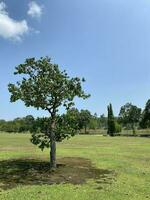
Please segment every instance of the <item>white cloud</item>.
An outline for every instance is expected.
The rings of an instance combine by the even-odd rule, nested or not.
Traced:
[[[38,5],[35,1],[33,1],[28,4],[29,8],[28,13],[27,11],[28,15],[29,15],[34,18],[40,18],[42,14],[42,10],[43,10],[42,6]]]
[[[19,21],[15,20],[10,17],[8,12],[6,10],[6,4],[4,2],[0,2],[0,36],[6,39],[21,40],[22,36],[26,33],[28,33],[29,29],[28,25],[26,21],[26,20]]]

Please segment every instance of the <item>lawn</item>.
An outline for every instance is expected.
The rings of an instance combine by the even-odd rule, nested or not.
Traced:
[[[30,134],[4,134],[0,134],[0,199],[3,200],[55,200],[145,200],[150,199],[150,138],[116,137],[91,136],[84,135],[82,136],[76,136],[73,138],[57,144],[57,156],[59,166],[55,173],[48,170],[48,164],[49,154],[48,150],[41,151],[29,142]]]

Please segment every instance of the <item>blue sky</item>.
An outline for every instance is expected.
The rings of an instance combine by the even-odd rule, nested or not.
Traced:
[[[37,116],[47,115],[47,113],[33,109],[26,108],[22,102],[12,103],[9,102],[10,95],[7,88],[8,82],[14,82],[18,79],[13,74],[15,66],[24,62],[25,58],[32,57],[48,56],[52,57],[53,62],[59,64],[62,68],[67,70],[70,75],[75,76],[85,77],[86,81],[84,85],[85,90],[91,94],[91,98],[85,101],[81,100],[76,100],[76,107],[80,109],[88,109],[93,113],[97,112],[99,114],[106,113],[106,107],[110,101],[113,105],[115,115],[117,115],[121,106],[128,102],[130,102],[142,108],[144,107],[145,103],[150,97],[150,0],[144,0],[90,0],[35,0],[34,2],[39,6],[40,10],[31,8],[31,1],[27,0],[5,0],[0,1],[4,6],[0,10],[0,103],[0,118],[8,119],[12,119],[19,116],[21,117],[30,114]],[[5,14],[6,24],[1,19]]]

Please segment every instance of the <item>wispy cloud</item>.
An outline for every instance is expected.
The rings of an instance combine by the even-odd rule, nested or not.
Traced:
[[[27,14],[28,12],[28,15],[34,18],[40,18],[43,12],[43,7],[42,6],[37,4],[35,1],[33,1],[28,4],[29,8]]]
[[[0,2],[0,36],[6,39],[21,40],[23,35],[24,35],[24,34],[29,32],[29,28],[26,20],[19,21],[15,20],[10,17],[8,12],[6,10],[6,4],[4,2]]]

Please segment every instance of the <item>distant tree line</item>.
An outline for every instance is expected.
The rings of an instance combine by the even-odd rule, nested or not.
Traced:
[[[36,121],[32,115],[28,115],[28,116],[21,118],[17,118],[13,120],[10,121],[0,120],[0,131],[8,132],[12,133],[10,132],[16,132],[21,133],[31,131],[34,125],[35,121]]]
[[[97,114],[92,115],[89,110],[83,110],[79,111],[78,109],[74,108],[70,109],[69,109],[66,114],[60,115],[57,116],[57,120],[60,119],[68,117],[67,118],[68,121],[72,120],[72,125],[76,127],[76,130],[81,131],[84,133],[88,133],[88,129],[107,129],[107,117],[104,116],[104,114],[99,117],[98,118]],[[0,120],[0,131],[12,133],[13,132],[22,133],[38,131],[40,132],[41,130],[46,129],[45,124],[51,119],[47,117],[41,117],[35,118],[31,115],[28,115],[28,116],[21,118],[17,118],[13,120],[8,121],[4,120]]]
[[[78,131],[80,133],[85,133],[87,134],[89,129],[91,130],[100,129],[107,130],[108,135],[113,136],[117,133],[121,132],[122,129],[127,130],[132,130],[134,135],[137,128],[138,129],[145,129],[150,128],[150,99],[149,99],[146,104],[144,110],[130,103],[127,103],[121,107],[119,114],[116,118],[113,113],[113,109],[111,104],[109,104],[107,108],[108,112],[108,117],[103,114],[99,116],[95,113],[93,116],[88,110],[83,110],[79,111],[78,109],[74,108],[69,109],[66,114],[64,114],[60,116],[58,114],[57,119],[60,124],[60,120],[64,119],[74,126],[74,130]],[[47,129],[50,118],[46,117],[40,118],[41,117],[35,118],[31,115],[27,116],[22,118],[17,118],[13,120],[9,121],[4,120],[0,120],[0,131],[12,133],[13,132],[22,133],[31,132],[39,132]]]

